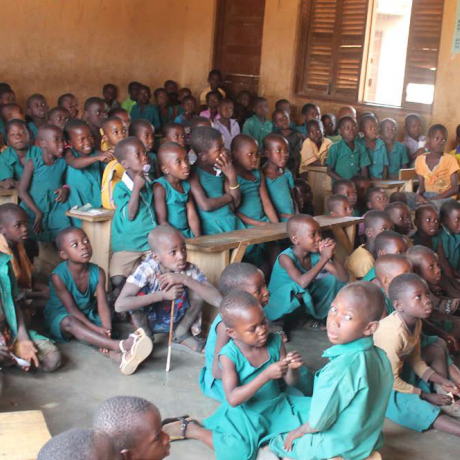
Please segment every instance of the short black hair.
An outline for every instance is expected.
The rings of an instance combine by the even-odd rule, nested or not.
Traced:
[[[111,117],[107,117],[107,118],[103,120],[101,127],[105,133],[105,131],[106,125],[113,122],[122,123],[122,121],[119,117],[113,116]]]
[[[188,125],[191,131],[193,131],[199,124],[204,123],[210,125],[205,127],[212,127],[212,124],[209,118],[202,116],[197,116],[193,118],[188,122]]]
[[[0,98],[3,94],[7,94],[10,93],[15,94],[13,90],[9,87],[0,87]]]
[[[159,87],[161,88],[156,88],[153,93],[155,98],[157,98],[159,94],[163,92],[167,94],[167,92],[165,88],[163,87]]]
[[[131,136],[121,140],[115,147],[114,154],[119,163],[121,163],[125,158],[127,149],[134,144],[138,144],[140,143],[144,148],[144,146],[140,140],[137,137]]]
[[[378,120],[374,113],[366,113],[362,115],[359,121],[359,125],[360,131],[363,131],[364,124],[368,121],[371,120],[377,124],[378,126]]]
[[[70,234],[75,231],[80,231],[84,232],[81,228],[70,226],[61,230],[58,234],[55,241],[56,246],[59,251],[61,251],[62,250],[64,241],[66,237]]]
[[[143,85],[139,82],[135,81],[131,81],[128,85],[128,92],[130,92],[133,88],[135,86],[139,86],[139,87]]]
[[[6,222],[10,222],[14,217],[15,216],[21,213],[22,213],[26,216],[28,215],[27,214],[24,209],[16,204],[12,203],[5,203],[1,205],[0,206],[0,225],[4,225]]]
[[[161,224],[154,228],[148,235],[148,241],[150,249],[153,253],[157,253],[159,249],[159,244],[164,237],[169,237],[174,234],[180,235],[183,239],[183,236],[181,232],[170,224]]]
[[[249,263],[243,262],[238,263],[231,263],[225,268],[221,274],[219,281],[219,290],[222,295],[225,296],[232,291],[241,289],[241,285],[245,283],[245,281],[255,273],[257,273],[260,269],[253,265]]]
[[[451,199],[443,203],[440,210],[440,216],[441,222],[445,223],[451,212],[455,210],[460,210],[460,202],[454,199]]]
[[[375,263],[375,273],[377,278],[380,278],[381,276],[385,276],[391,275],[394,268],[398,263],[404,263],[408,265],[412,268],[412,264],[406,255],[394,254],[386,254],[378,257]]]
[[[7,137],[9,133],[9,132],[13,126],[18,125],[19,125],[23,126],[29,133],[27,124],[24,120],[18,119],[12,119],[5,124],[5,133]],[[30,137],[30,132],[29,135]]]
[[[198,127],[192,131],[190,138],[190,143],[191,147],[196,154],[203,152],[208,152],[212,147],[216,141],[222,139],[222,135],[219,131],[214,128],[208,127]]]
[[[37,141],[42,140],[46,138],[46,134],[50,132],[58,133],[62,135],[63,131],[57,126],[52,124],[46,123],[48,124],[41,125],[38,129],[37,136],[36,134],[36,139]]]
[[[417,221],[422,218],[422,213],[427,210],[434,211],[438,217],[438,212],[436,207],[432,204],[426,204],[420,206],[416,209],[415,214],[414,220]]]
[[[184,104],[189,101],[192,101],[196,103],[196,99],[195,97],[191,95],[188,95],[183,98],[181,103]]]
[[[307,134],[309,134],[312,127],[315,126],[320,130],[323,132],[324,131],[323,124],[320,120],[316,119],[310,119],[306,124],[306,130]]]
[[[37,99],[46,100],[44,96],[38,93],[35,93],[33,94],[27,98],[26,104],[27,108],[30,108],[30,106],[33,100]]]
[[[267,150],[268,149],[271,142],[275,141],[279,141],[287,144],[288,142],[285,137],[280,134],[275,133],[271,133],[267,135],[266,135],[263,140],[263,150]]]
[[[48,118],[49,118],[57,112],[61,112],[63,111],[70,115],[70,113],[67,108],[63,107],[61,107],[57,106],[49,110],[48,114]]]
[[[239,290],[232,290],[223,298],[219,308],[219,312],[226,327],[231,329],[236,325],[235,320],[239,312],[256,307],[262,308],[256,298],[247,292]]]
[[[422,284],[427,287],[426,283],[420,276],[413,273],[409,273],[407,274],[402,274],[393,279],[389,286],[388,293],[389,298],[392,304],[396,301],[399,301],[407,290],[408,285],[417,283]]]
[[[212,95],[215,95],[218,99],[218,100],[222,99],[222,96],[220,92],[216,90],[212,90],[208,92],[207,92],[205,97],[207,102]]]
[[[166,136],[167,136],[170,131],[174,129],[179,129],[177,128],[184,130],[184,128],[182,124],[175,122],[167,122],[163,127],[163,135]]]
[[[457,124],[456,131],[456,137],[459,138],[460,138],[460,123],[458,126]]]
[[[380,288],[371,282],[363,281],[357,281],[348,284],[340,290],[341,293],[351,292],[355,298],[360,300],[354,304],[367,313],[370,322],[380,320],[384,311],[385,303],[383,292]]]
[[[307,103],[302,106],[301,114],[304,115],[311,109],[318,110],[318,106],[316,104],[312,103]]]
[[[413,120],[417,120],[421,122],[422,124],[422,119],[419,114],[413,113],[409,113],[405,118],[405,128],[407,129],[409,125],[409,123]]]
[[[380,251],[384,250],[391,241],[398,240],[404,242],[407,246],[407,241],[403,235],[392,230],[387,230],[379,233],[375,239],[374,246],[374,252],[376,256]]]
[[[275,117],[277,114],[281,114],[285,116],[289,116],[288,115],[284,110],[280,109],[277,109],[273,111],[272,116],[272,121],[274,121]]]
[[[128,114],[129,116],[129,112],[121,107],[113,107],[108,113],[108,117],[118,116],[119,114],[124,113]]]
[[[231,142],[230,149],[232,153],[240,149],[241,145],[245,145],[244,144],[249,142],[254,143],[259,147],[257,141],[251,136],[247,134],[238,134],[233,138]]]
[[[406,256],[410,261],[415,268],[419,268],[422,258],[426,256],[433,256],[438,257],[435,251],[427,247],[420,245],[415,245],[407,250]]]
[[[220,70],[218,69],[213,69],[209,72],[208,77],[208,79],[214,75],[218,76],[222,81],[222,74]]]
[[[117,87],[116,85],[111,83],[106,83],[108,84],[104,84],[103,88],[103,92],[107,89],[112,88],[116,91],[117,91]]]
[[[4,82],[0,82],[0,89],[12,89],[10,85],[8,83]]]
[[[69,141],[71,137],[71,131],[79,129],[86,129],[84,128],[90,129],[88,124],[84,121],[80,119],[69,119],[64,126],[64,135],[66,140]]]
[[[402,203],[407,204],[407,196],[405,192],[394,192],[390,195],[389,199],[389,203],[401,202]]]
[[[70,93],[66,93],[58,97],[57,103],[59,107],[62,107],[63,104],[66,99],[74,98],[76,97],[72,94]]]
[[[357,126],[357,122],[356,121],[353,117],[349,116],[345,116],[341,118],[340,118],[338,122],[337,128],[339,129],[347,122],[351,122],[356,126]]]
[[[103,99],[99,97],[94,97],[94,96],[87,99],[84,104],[84,111],[88,111],[92,105],[99,104],[105,106],[106,103],[105,103],[104,99]]]
[[[254,106],[258,104],[258,103],[267,102],[268,104],[268,100],[266,98],[258,96],[254,98],[253,103]]]
[[[163,166],[166,160],[170,155],[174,154],[174,151],[178,149],[186,153],[186,149],[181,145],[175,142],[167,141],[166,140],[159,148],[157,152],[158,163]]]
[[[18,108],[22,111],[22,110],[19,104],[15,103],[9,103],[0,106],[0,116],[3,120],[5,112],[9,109],[13,107],[17,107]]]
[[[335,194],[340,194],[339,191],[340,189],[341,191],[342,187],[347,187],[351,185],[354,187],[356,186],[352,180],[345,179],[341,179],[334,182],[333,181],[332,188],[332,193]]]
[[[435,132],[440,131],[445,133],[446,137],[448,136],[448,131],[446,127],[444,125],[440,124],[433,124],[428,130],[427,137],[432,137]]]
[[[394,119],[387,117],[380,122],[379,126],[379,130],[382,131],[383,129],[383,125],[386,123],[391,123],[395,125],[397,128],[397,123]]]
[[[336,211],[337,207],[341,203],[349,204],[347,197],[343,195],[336,194],[331,196],[327,199],[326,207],[328,212],[332,212]]]
[[[306,214],[297,214],[290,218],[287,223],[287,230],[286,228],[287,235],[291,238],[296,234],[300,226],[305,223],[309,224],[313,223],[319,225],[315,219],[311,216]]]
[[[136,119],[131,122],[129,128],[129,133],[128,131],[129,136],[137,136],[137,132],[139,128],[143,127],[146,128],[151,127],[154,133],[155,130],[153,125],[149,121],[145,119],[139,118],[140,119]]]
[[[379,193],[386,193],[385,190],[380,187],[372,187],[367,193],[365,198],[366,202],[369,202],[373,197],[375,195]]]
[[[282,104],[286,104],[286,103],[291,105],[290,101],[286,99],[279,99],[281,100],[277,100],[275,104],[275,109],[278,110],[282,110],[278,107],[281,106]]]
[[[383,211],[371,210],[366,213],[364,217],[364,226],[367,230],[367,228],[371,228],[379,222],[383,220],[387,220],[391,221],[390,217],[387,213]]]

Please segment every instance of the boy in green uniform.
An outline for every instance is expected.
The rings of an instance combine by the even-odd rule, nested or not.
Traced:
[[[399,180],[399,173],[400,169],[407,168],[409,163],[409,158],[406,146],[396,140],[398,128],[395,120],[386,117],[379,125],[380,134],[381,138],[385,144],[386,149],[388,153],[389,166],[388,167],[388,179]]]
[[[316,374],[313,393],[307,422],[286,435],[278,436],[270,442],[270,449],[281,457],[316,460],[338,457],[358,459],[364,459],[383,446],[383,436],[382,432],[385,414],[393,383],[390,362],[383,351],[374,346],[373,335],[378,328],[384,307],[384,299],[381,291],[378,287],[366,282],[357,282],[343,288],[332,303],[327,320],[327,332],[329,340],[334,346],[325,351],[323,357],[329,358],[330,362]]]
[[[27,99],[27,114],[32,120],[28,125],[35,139],[37,136],[39,127],[47,123],[48,105],[44,96],[38,94],[34,94]]]
[[[68,93],[61,95],[58,99],[57,103],[59,108],[60,107],[66,109],[69,111],[71,120],[72,119],[76,119],[78,116],[79,111],[78,110],[78,101],[76,97],[72,94]]]
[[[242,132],[243,134],[247,134],[253,137],[257,142],[260,150],[262,149],[263,143],[263,139],[269,134],[273,131],[273,123],[267,119],[267,115],[269,110],[268,101],[264,98],[259,98],[255,99],[254,106],[254,110],[255,114],[247,120],[244,124]]]

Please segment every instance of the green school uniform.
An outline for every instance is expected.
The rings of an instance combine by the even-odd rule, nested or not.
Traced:
[[[178,191],[168,182],[164,176],[156,180],[155,182],[160,184],[165,190],[165,198],[168,216],[168,223],[180,231],[185,238],[193,238],[193,233],[189,226],[187,215],[186,205],[189,199],[190,190],[190,186],[189,182],[185,180],[181,182],[184,192],[182,193]]]
[[[122,175],[122,180],[115,185],[113,195],[114,203],[116,207],[115,213],[112,222],[112,231],[111,244],[113,252],[121,251],[140,252],[149,250],[148,240],[147,237],[150,231],[154,229],[157,225],[153,202],[153,193],[151,184],[147,183],[144,188],[140,191],[139,208],[137,213],[133,220],[129,220],[128,215],[128,205],[131,197],[133,186],[133,182],[126,172]]]
[[[283,447],[284,437],[278,436],[270,444],[270,449],[279,456],[299,459],[320,460],[340,457],[346,460],[361,460],[366,458],[374,451],[380,449],[383,445],[384,439],[382,431],[388,399],[392,391],[393,379],[390,363],[384,352],[375,346],[372,337],[365,337],[349,343],[332,346],[323,353],[323,357],[329,358],[330,362],[316,374],[313,393],[308,418],[309,425],[320,432],[306,435],[294,441],[293,452],[286,452]]]
[[[30,122],[29,121],[28,126],[33,135],[35,139],[37,138],[38,130],[38,129],[34,122]]]
[[[244,122],[242,133],[247,134],[251,136],[256,140],[258,144],[259,150],[261,150],[263,146],[263,140],[268,134],[272,133],[273,129],[273,123],[267,119],[263,122],[256,116],[258,115],[254,115]]]
[[[399,142],[395,141],[392,148],[391,152],[388,152],[389,165],[388,170],[388,174],[394,176],[398,176],[400,169],[408,165],[410,161],[408,155],[407,149],[405,145]]]
[[[431,244],[429,248],[436,252],[437,254],[440,238],[439,234],[431,237]],[[414,245],[422,245],[422,241],[419,233],[417,230],[411,237],[413,241]]]
[[[21,162],[16,152],[12,147],[8,147],[5,151],[0,154],[0,180],[4,180],[10,178],[16,181],[20,180],[23,174],[24,167]],[[35,146],[31,146],[27,153],[26,158],[30,155],[41,155],[41,149]]]
[[[229,204],[213,211],[204,211],[197,205],[197,209],[200,217],[202,228],[203,235],[210,235],[227,232],[235,230],[244,229],[245,225],[234,213]],[[195,173],[198,175],[200,183],[208,198],[214,198],[219,197],[225,194],[224,183],[224,175],[217,176],[209,173],[199,167],[195,167]]]
[[[326,165],[330,167],[339,175],[343,178],[349,180],[353,177],[360,174],[363,167],[373,164],[366,151],[359,147],[358,143],[355,142],[353,151],[343,139],[341,141],[330,146],[327,159],[326,160]]]
[[[362,279],[362,281],[366,281],[370,282],[374,280],[376,278],[375,267],[372,267],[369,271]]]
[[[376,139],[376,145],[375,150],[372,150],[366,146],[365,139],[366,138],[362,138],[359,142],[359,147],[367,154],[371,161],[371,163],[369,166],[369,173],[370,177],[374,178],[383,179],[383,174],[385,167],[389,166],[389,162],[388,155],[385,144],[380,138]]]
[[[332,143],[337,143],[341,141],[342,140],[342,136],[338,134],[337,135],[327,136],[329,135],[324,136],[328,139],[331,140]]]
[[[255,177],[255,180],[248,180],[240,176],[236,176],[240,186],[241,194],[241,202],[238,211],[247,216],[255,220],[266,222],[270,222],[268,218],[265,214],[260,196],[260,188],[261,182],[259,170],[253,170],[252,173]],[[247,229],[248,228],[253,226],[246,225]]]
[[[266,177],[266,183],[269,195],[279,217],[281,222],[287,221],[289,218],[281,218],[280,214],[294,214],[294,204],[292,196],[292,191],[294,188],[294,180],[292,174],[289,169],[286,169],[282,175],[273,179]]]
[[[460,234],[453,234],[443,225],[441,230],[439,234],[440,240],[443,246],[444,252],[449,263],[451,267],[455,270],[459,270],[460,260]]]
[[[150,122],[154,127],[156,132],[161,129],[161,123],[159,114],[156,106],[151,104],[147,104],[143,110],[141,108],[139,104],[135,104],[132,108],[130,112],[131,120],[140,119],[144,119]]]
[[[163,127],[166,123],[171,122],[174,120],[174,109],[172,106],[168,106],[167,115],[163,115],[162,111],[156,106],[160,122],[161,127]]]
[[[70,209],[68,200],[64,203],[56,202],[56,196],[55,191],[63,186],[65,177],[67,170],[67,164],[63,158],[57,158],[53,165],[49,166],[44,163],[43,156],[39,154],[28,153],[26,161],[32,160],[34,167],[32,178],[29,188],[29,194],[43,214],[43,218],[42,222],[43,228],[42,232],[35,236],[32,229],[35,216],[34,212],[22,201],[20,206],[24,208],[30,219],[30,234],[36,237],[37,241],[50,242],[55,241],[57,234],[65,228],[71,225],[71,221],[64,213]]]
[[[86,317],[90,321],[98,326],[102,325],[98,314],[97,307],[96,292],[99,281],[99,267],[93,263],[89,263],[89,278],[87,291],[83,293],[79,290],[67,266],[67,261],[64,261],[53,270],[52,275],[57,275],[63,282],[71,296],[76,306]],[[60,342],[67,342],[68,340],[62,333],[60,326],[63,319],[70,315],[62,303],[57,294],[51,279],[49,284],[50,290],[50,296],[44,312],[45,324],[49,329],[53,338]]]
[[[213,431],[213,440],[216,457],[220,460],[254,460],[257,456],[258,448],[280,434],[297,428],[304,423],[309,411],[310,398],[289,395],[280,391],[280,380],[271,380],[264,385],[247,401],[235,407],[231,407],[225,400],[214,414],[204,421],[205,428]],[[225,355],[234,363],[240,386],[250,382],[267,369],[271,364],[279,361],[281,342],[281,337],[277,334],[269,334],[266,345],[268,353],[268,360],[258,367],[253,367],[236,345],[232,340],[223,347],[219,356]]]
[[[130,113],[132,109],[137,103],[137,102],[128,97],[121,105],[121,107]]]
[[[298,308],[302,306],[302,302],[298,297],[299,294],[308,313],[312,316],[318,319],[322,319],[326,318],[331,304],[339,290],[346,284],[339,281],[332,275],[323,270],[311,284],[307,288],[303,288],[292,279],[284,268],[280,265],[280,256],[285,255],[292,259],[297,269],[303,274],[307,272],[295,255],[292,247],[282,252],[278,257],[274,265],[269,286],[270,298],[268,303],[264,310],[266,316],[270,321],[274,321],[284,316],[293,312]],[[319,253],[310,253],[312,267],[316,265],[320,259]]]
[[[5,124],[4,124],[3,120],[0,119],[0,133],[4,136],[6,136]]]
[[[301,134],[302,134],[307,137],[308,136],[306,127],[306,123],[302,123],[304,124],[294,126],[294,129]]]

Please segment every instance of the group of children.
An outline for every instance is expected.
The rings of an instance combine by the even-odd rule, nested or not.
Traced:
[[[378,120],[373,113],[363,113],[358,124],[354,107],[343,107],[338,115],[322,115],[315,103],[303,106],[304,123],[296,127],[290,120],[291,104],[286,100],[277,101],[271,122],[268,118],[268,101],[242,93],[232,102],[221,86],[221,72],[211,71],[200,101],[206,104],[198,117],[192,92],[170,81],[154,92],[156,104],[151,104],[150,88],[137,82],[129,83],[129,97],[120,105],[115,85],[104,85],[102,98],[92,97],[84,102],[82,118],[78,118],[78,102],[71,93],[60,96],[57,108],[49,110],[45,98],[37,93],[27,99],[27,119],[8,84],[0,84],[0,128],[8,145],[0,155],[0,187],[17,190],[21,203],[0,205],[0,366],[16,365],[50,372],[60,368],[62,356],[56,344],[74,338],[93,346],[117,363],[122,374],[131,375],[153,353],[154,335],[174,329],[172,347],[205,355],[206,363],[199,377],[203,394],[223,403],[214,415],[202,422],[182,417],[165,424],[172,439],[196,438],[215,450],[217,458],[255,459],[259,448],[265,446],[280,457],[326,459],[336,457],[364,459],[383,445],[382,429],[384,417],[420,432],[433,427],[460,437],[459,404],[460,373],[450,355],[460,352],[460,202],[456,201],[459,165],[455,155],[444,155],[447,132],[442,125],[433,125],[423,137],[420,116],[407,116],[405,143],[396,142],[397,126],[393,119]],[[243,263],[230,264],[221,275],[218,289],[209,283],[200,268],[188,262],[185,239],[256,227],[286,221],[288,241],[248,247]],[[364,216],[352,254],[345,259],[331,234],[323,235],[315,218],[307,172],[310,165],[325,165],[333,181],[332,194],[327,200],[327,213],[334,217]],[[109,274],[91,262],[92,247],[79,219],[66,216],[70,208],[86,206],[113,210]],[[325,329],[332,346],[323,354],[331,361],[313,377],[298,352],[285,350],[293,328]],[[42,459],[74,438],[86,437],[92,449],[104,445],[121,452],[143,443],[109,430],[116,417],[108,416],[107,426],[95,424],[95,431],[60,435],[43,448]],[[398,178],[399,169],[414,165],[419,181],[417,193],[396,193],[389,197],[383,189],[371,186],[371,179]],[[168,454],[169,437],[161,431],[159,412],[150,403],[137,401],[132,409],[151,414],[156,445],[145,457],[131,455],[123,458],[165,458]],[[33,258],[51,246],[59,258],[48,279],[34,269]],[[219,309],[206,339],[201,332],[201,314],[206,303]],[[122,340],[113,329],[114,320],[129,316],[135,331]],[[31,316],[37,324],[40,334],[30,329]]]

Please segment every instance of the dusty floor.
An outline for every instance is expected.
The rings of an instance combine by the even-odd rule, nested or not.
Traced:
[[[104,357],[90,347],[74,342],[61,346],[65,359],[62,369],[54,374],[47,375],[38,373],[28,375],[17,369],[6,370],[6,387],[0,402],[0,411],[43,410],[52,435],[74,427],[90,427],[94,410],[102,400],[111,396],[127,394],[141,396],[153,402],[159,407],[163,417],[188,414],[199,419],[210,415],[218,405],[201,394],[197,379],[205,359],[177,351],[173,352],[172,369],[169,374],[165,374],[166,336],[157,336],[154,356],[141,367],[135,375],[126,377],[119,373],[114,362]],[[434,431],[423,434],[413,432],[387,421],[385,425],[386,445],[382,453],[385,460],[458,460],[460,456],[460,439]],[[296,349],[301,352],[307,365],[316,370],[325,363],[321,358],[322,350],[328,346],[325,333],[299,330],[294,333],[289,349]],[[215,458],[208,448],[193,441],[173,442],[170,459],[175,460],[206,460]]]

